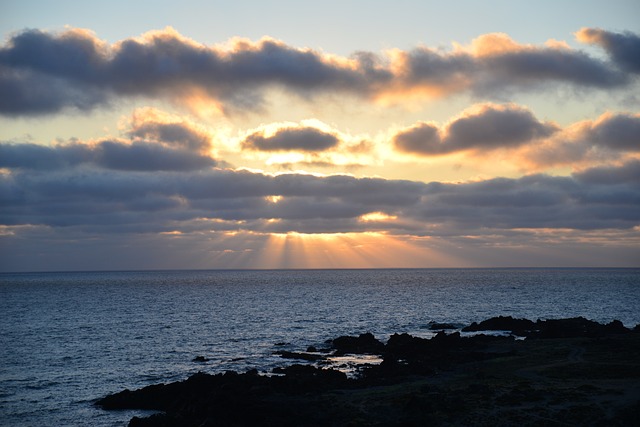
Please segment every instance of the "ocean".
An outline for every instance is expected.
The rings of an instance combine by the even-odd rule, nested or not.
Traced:
[[[162,382],[181,380],[198,371],[216,373],[228,370],[243,371],[254,368],[267,373],[274,367],[294,363],[272,354],[277,350],[304,351],[309,345],[322,346],[326,339],[369,332],[384,341],[393,333],[407,332],[419,336],[430,336],[429,322],[447,322],[462,325],[505,314],[532,320],[581,316],[604,323],[617,319],[630,328],[640,323],[640,269],[405,269],[396,270],[315,270],[100,272],[0,274],[0,426],[125,426],[132,416],[145,414],[139,411],[103,411],[92,404],[106,394]],[[204,356],[208,362],[194,363],[195,356]]]

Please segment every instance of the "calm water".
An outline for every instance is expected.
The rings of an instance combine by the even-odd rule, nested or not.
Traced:
[[[181,379],[196,371],[219,372],[230,369],[242,371],[254,367],[265,371],[287,362],[271,354],[278,349],[302,350],[336,336],[370,331],[383,340],[396,331],[428,336],[428,324],[432,321],[466,324],[500,314],[534,319],[582,316],[605,323],[618,318],[628,327],[640,323],[640,269],[541,269],[444,270],[208,271],[0,274],[0,426],[69,425],[124,426],[137,411],[109,412],[94,408],[91,402],[107,393]],[[198,354],[211,359],[206,365],[191,362]]]

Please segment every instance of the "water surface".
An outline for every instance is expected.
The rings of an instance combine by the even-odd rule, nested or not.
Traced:
[[[603,323],[619,318],[627,327],[640,323],[640,269],[432,269],[426,270],[315,270],[123,272],[0,274],[0,426],[71,425],[124,426],[134,412],[107,412],[94,407],[91,402],[108,393],[181,379],[196,371],[217,372],[255,368],[265,371],[288,362],[272,354],[275,349],[302,350],[340,335],[371,332],[384,341],[395,331],[427,336],[429,321],[465,324],[499,315],[538,319],[583,316]],[[205,364],[191,362],[199,354],[211,360]]]

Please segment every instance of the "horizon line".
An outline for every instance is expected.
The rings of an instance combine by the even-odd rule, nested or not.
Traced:
[[[143,269],[81,270],[44,270],[22,271],[0,271],[0,275],[17,274],[42,274],[85,273],[140,273],[183,272],[240,272],[244,271],[249,272],[253,271],[258,272],[262,271],[266,272],[273,271],[348,271],[403,270],[515,270],[626,270],[640,269],[640,266],[623,267],[617,266],[591,266],[587,267],[581,266],[523,266],[505,267],[501,267],[366,267],[300,268],[207,268]]]

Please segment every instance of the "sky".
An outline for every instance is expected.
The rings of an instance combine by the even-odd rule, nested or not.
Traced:
[[[0,271],[45,271],[256,268],[627,267],[640,267],[640,20],[640,3],[633,1],[392,1],[262,1],[100,2],[5,0],[0,5],[0,257]]]

